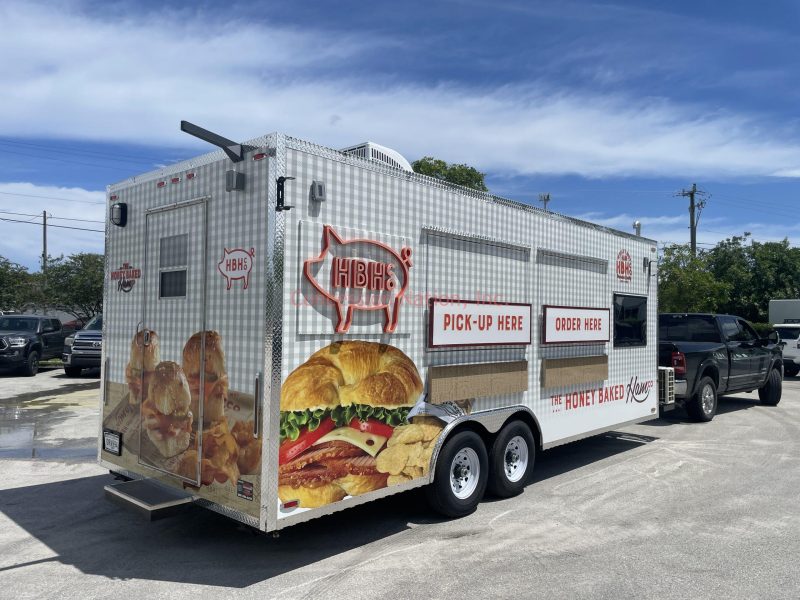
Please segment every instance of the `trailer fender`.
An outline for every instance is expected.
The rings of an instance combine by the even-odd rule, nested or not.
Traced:
[[[449,437],[456,432],[467,429],[474,431],[481,436],[489,449],[493,436],[508,422],[513,419],[521,420],[530,426],[538,447],[541,449],[541,430],[537,419],[531,409],[522,405],[514,405],[506,407],[488,410],[468,415],[462,415],[446,425],[437,439],[431,458],[428,474],[428,484],[433,481],[436,466],[441,450]]]

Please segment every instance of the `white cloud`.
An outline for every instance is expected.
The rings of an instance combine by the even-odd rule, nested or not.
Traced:
[[[0,255],[12,261],[23,265],[34,271],[40,269],[42,248],[42,210],[48,210],[47,250],[50,256],[68,255],[80,252],[91,252],[104,253],[104,235],[95,231],[84,231],[80,229],[104,230],[105,203],[105,193],[101,191],[91,191],[79,188],[68,188],[52,186],[39,186],[29,183],[0,183],[0,219],[12,219],[16,221],[0,220]]]
[[[752,239],[759,242],[780,241],[787,237],[793,245],[800,243],[800,223],[793,222],[779,223],[747,222],[733,222],[729,219],[721,217],[704,217],[698,226],[697,241],[700,248],[707,248],[716,245],[719,241],[736,236],[741,236],[746,231],[752,233]],[[690,240],[687,214],[638,217],[625,213],[613,215],[596,212],[573,215],[578,218],[619,230],[632,233],[634,220],[638,220],[642,223],[641,236],[663,243],[687,244]]]
[[[470,163],[485,171],[537,174],[575,173],[592,178],[613,175],[800,176],[800,145],[748,115],[730,114],[660,99],[586,92],[563,92],[547,81],[489,89],[460,86],[389,83],[357,75],[349,66],[372,53],[397,50],[398,41],[317,29],[296,30],[272,24],[238,22],[221,14],[204,15],[166,10],[104,19],[81,11],[80,4],[39,5],[11,0],[0,6],[0,54],[5,58],[0,64],[0,131],[3,135],[75,138],[183,146],[195,142],[177,130],[179,119],[188,119],[232,138],[245,139],[276,130],[335,147],[370,139],[395,148],[412,159],[427,154]]]

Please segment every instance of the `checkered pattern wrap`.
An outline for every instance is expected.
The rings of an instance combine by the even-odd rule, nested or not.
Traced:
[[[544,444],[649,415],[653,404],[618,403],[613,407],[600,405],[583,409],[581,414],[550,411],[549,396],[587,389],[585,385],[544,391],[541,385],[541,359],[608,354],[609,378],[605,385],[627,384],[632,376],[651,380],[656,374],[656,278],[643,268],[643,259],[655,259],[650,240],[619,234],[544,211],[520,208],[512,203],[461,191],[415,175],[388,169],[295,140],[288,141],[286,175],[297,178],[286,187],[294,209],[287,216],[286,232],[282,379],[320,348],[338,339],[373,339],[397,346],[412,358],[425,380],[428,366],[523,360],[529,361],[529,390],[524,393],[476,399],[474,411],[519,404],[532,408],[542,426]],[[303,279],[302,262],[319,254],[323,225],[352,228],[351,234],[383,241],[388,233],[400,240],[411,240],[413,259],[407,300],[401,309],[397,334],[383,334],[380,324],[335,335],[329,308],[297,303],[293,296]],[[479,347],[427,350],[427,299],[434,296],[532,303],[534,316],[533,345],[525,347]],[[615,348],[612,341],[604,344],[540,346],[542,305],[611,308],[614,292],[648,296],[647,347]],[[624,248],[632,255],[633,275],[630,283],[617,279],[615,267],[617,253]],[[325,181],[328,197],[324,203],[312,202],[309,191],[313,180]],[[538,262],[536,258],[539,248],[556,254]]]

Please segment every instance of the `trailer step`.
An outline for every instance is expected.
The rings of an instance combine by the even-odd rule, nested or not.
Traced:
[[[186,509],[192,504],[194,497],[191,493],[168,487],[152,479],[141,479],[106,485],[104,489],[106,499],[138,513],[151,521],[172,516]]]

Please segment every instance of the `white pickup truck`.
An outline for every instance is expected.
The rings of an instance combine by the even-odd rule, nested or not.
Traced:
[[[793,324],[778,324],[774,325],[775,330],[779,333],[783,349],[783,359],[785,376],[795,377],[800,373],[800,322]]]

